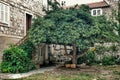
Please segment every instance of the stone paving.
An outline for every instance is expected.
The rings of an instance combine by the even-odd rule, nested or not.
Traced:
[[[27,77],[34,74],[43,73],[46,71],[50,71],[54,70],[55,67],[44,67],[46,68],[42,68],[35,70],[25,73],[12,74],[8,73],[0,73],[0,80],[5,79],[17,79]]]

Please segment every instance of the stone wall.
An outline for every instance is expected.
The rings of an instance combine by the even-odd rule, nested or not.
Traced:
[[[112,15],[111,8],[110,7],[107,7],[102,9],[103,11],[103,16],[104,14],[106,18],[109,19],[113,16]]]
[[[108,0],[108,3],[110,6],[106,8],[103,8],[103,13],[108,19],[112,19],[111,18],[115,20],[113,16],[114,13],[115,15],[118,11],[118,1],[110,0]]]

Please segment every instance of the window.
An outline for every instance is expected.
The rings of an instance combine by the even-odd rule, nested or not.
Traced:
[[[102,9],[92,9],[91,11],[91,15],[94,16],[98,16],[102,15]]]
[[[9,20],[9,6],[5,4],[1,3],[0,4],[0,22],[8,24]]]
[[[63,6],[67,5],[66,4],[66,1],[62,1],[61,4]]]

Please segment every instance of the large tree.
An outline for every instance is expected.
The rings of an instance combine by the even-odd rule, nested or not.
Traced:
[[[32,27],[29,34],[30,38],[35,44],[39,44],[45,42],[43,43],[56,44],[60,44],[64,45],[66,53],[67,54],[68,54],[66,49],[66,45],[70,45],[73,46],[72,62],[73,64],[77,64],[77,59],[87,51],[89,47],[91,47],[94,43],[101,42],[105,42],[118,41],[119,38],[118,37],[114,32],[114,28],[115,28],[112,22],[108,21],[102,16],[94,18],[90,15],[89,8],[88,6],[84,5],[82,5],[79,9],[79,6],[76,6],[72,8],[67,9],[63,9],[58,7],[54,5],[57,8],[47,11],[47,12],[46,16],[42,17],[44,18],[38,17],[35,19],[34,19]],[[80,51],[77,51],[78,50]],[[78,53],[79,52],[81,53]]]

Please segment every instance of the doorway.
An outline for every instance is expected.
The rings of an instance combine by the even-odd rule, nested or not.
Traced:
[[[32,19],[32,15],[26,13],[26,34],[28,32],[31,27]]]

